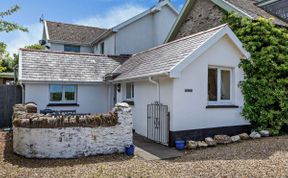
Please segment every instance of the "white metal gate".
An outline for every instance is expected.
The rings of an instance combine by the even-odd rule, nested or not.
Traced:
[[[148,139],[150,139],[158,143],[160,143],[164,145],[168,145],[169,139],[169,117],[168,106],[166,105],[164,105],[158,102],[153,102],[155,103],[149,104],[147,106],[147,133]]]

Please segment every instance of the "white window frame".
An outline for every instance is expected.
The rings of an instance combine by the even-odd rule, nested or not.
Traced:
[[[127,101],[133,101],[134,99],[135,94],[134,89],[134,83],[130,82],[131,83],[126,83],[125,85],[126,91],[125,89],[126,94],[125,92],[125,97]],[[128,84],[130,84],[131,88],[130,87],[131,92],[131,96],[128,98],[127,94],[128,86],[127,88]]]
[[[77,103],[77,95],[78,87],[77,85],[69,84],[50,84],[49,87],[49,103],[56,104],[72,104]],[[61,101],[51,101],[51,96],[50,98],[51,90],[51,86],[53,86],[54,85],[60,85],[62,89],[62,97]],[[65,92],[64,87],[67,86],[74,86],[75,88],[75,99],[73,100],[66,100],[65,97]]]
[[[217,101],[209,101],[208,88],[208,83],[209,73],[207,73],[207,97],[208,105],[229,105],[233,104],[233,97],[234,95],[233,84],[234,86],[233,77],[234,76],[233,71],[234,71],[233,68],[226,67],[208,66],[208,70],[211,69],[216,69],[217,71]],[[229,100],[225,100],[221,99],[221,71],[229,71],[230,73],[230,98]]]

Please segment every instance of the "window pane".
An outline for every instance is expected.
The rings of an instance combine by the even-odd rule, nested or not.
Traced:
[[[60,85],[50,85],[50,101],[61,101],[62,99],[62,86]]]
[[[221,70],[221,100],[230,100],[230,71]]]
[[[103,41],[100,45],[100,53],[103,54],[105,53],[105,43]]]
[[[80,52],[80,46],[74,45],[64,45],[64,51],[67,52]]]
[[[134,98],[134,83],[130,84],[133,86],[131,88],[132,92],[132,98]]]
[[[211,101],[217,101],[217,69],[208,69],[208,100]]]
[[[76,87],[74,86],[64,86],[65,98],[65,100],[72,101],[76,100],[75,99]]]
[[[132,84],[131,83],[127,83],[126,86],[126,97],[127,99],[131,99],[132,97],[132,93],[131,89],[132,85],[131,87]]]

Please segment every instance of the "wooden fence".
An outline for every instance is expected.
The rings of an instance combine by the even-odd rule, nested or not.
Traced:
[[[13,108],[14,104],[21,103],[22,103],[22,91],[20,86],[8,85],[0,85],[0,128],[11,127],[12,125],[12,120]]]

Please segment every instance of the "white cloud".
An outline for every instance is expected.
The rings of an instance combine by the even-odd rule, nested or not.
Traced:
[[[23,48],[25,46],[37,43],[42,38],[42,34],[43,26],[41,23],[36,23],[38,24],[33,24],[28,26],[24,26],[28,28],[29,32],[22,32],[18,31],[5,34],[5,38],[6,37],[4,41],[7,45],[7,49],[10,54],[17,53],[19,48]]]
[[[76,24],[106,28],[110,28],[146,10],[146,8],[138,5],[133,5],[127,4],[121,6],[115,7],[105,13],[106,14],[86,18],[84,19],[80,19],[74,22]],[[43,30],[43,26],[42,23],[36,23],[38,24],[33,24],[24,26],[29,29],[29,33],[19,32],[21,31],[12,32],[5,34],[1,34],[0,36],[3,40],[7,45],[7,50],[8,50],[10,54],[17,53],[18,53],[18,49],[28,45],[38,43],[38,42],[42,37]]]
[[[105,28],[111,28],[116,25],[127,20],[136,15],[146,10],[146,8],[138,5],[134,5],[126,4],[126,5],[115,7],[108,11],[106,14],[89,17],[85,19],[81,19],[75,22],[75,24],[79,24],[83,25],[100,27]]]

